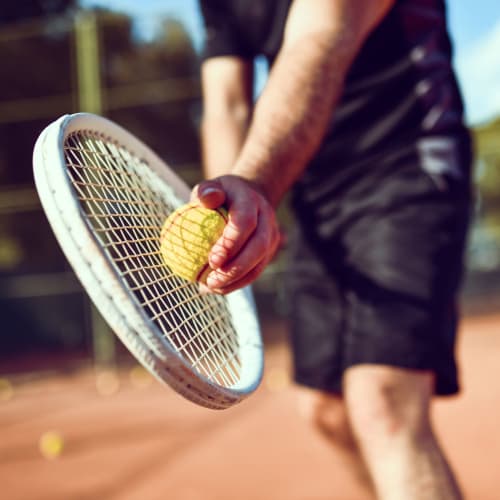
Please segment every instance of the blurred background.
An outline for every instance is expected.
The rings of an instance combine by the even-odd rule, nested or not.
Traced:
[[[36,137],[48,123],[66,113],[86,111],[105,115],[131,131],[149,145],[192,186],[200,177],[200,154],[198,142],[198,125],[201,110],[199,72],[203,27],[196,0],[18,0],[0,5],[0,415],[15,398],[15,387],[61,373],[69,375],[86,366],[133,366],[133,360],[115,339],[87,298],[58,247],[42,211],[32,180],[31,154]],[[475,171],[477,198],[467,257],[467,274],[462,300],[466,316],[487,316],[498,312],[500,305],[500,6],[497,0],[453,0],[449,5],[449,25],[455,49],[455,64],[465,99],[467,120],[472,129],[476,150]],[[281,287],[284,258],[283,254],[268,269],[254,287],[263,320],[269,326],[286,317],[287,307]],[[256,96],[266,79],[266,65],[260,60],[256,62],[257,75]],[[270,344],[276,341],[276,328],[264,327],[265,341]],[[280,214],[286,224],[291,222],[285,206]],[[108,392],[113,392],[113,378],[108,378]],[[280,384],[280,374],[275,376],[274,384]],[[142,376],[136,371],[136,382]]]
[[[0,309],[2,320],[2,346],[0,350],[0,373],[59,366],[54,357],[62,356],[61,362],[87,359],[114,347],[101,338],[105,327],[86,297],[61,253],[42,212],[32,180],[31,154],[35,139],[44,126],[64,113],[87,111],[105,115],[130,130],[148,144],[192,186],[200,177],[200,158],[198,140],[198,122],[200,114],[199,54],[203,36],[203,27],[196,0],[152,0],[141,2],[121,0],[20,0],[6,3],[0,10],[0,57],[1,61],[0,98]],[[472,127],[476,148],[477,205],[468,254],[468,273],[464,295],[465,307],[470,310],[497,308],[500,300],[500,8],[495,1],[481,0],[474,10],[463,0],[450,4],[450,28],[455,44],[455,62],[466,102],[467,118]],[[257,298],[267,313],[284,314],[286,310],[278,276],[282,271],[284,258],[279,258],[256,284]],[[256,94],[265,80],[266,67],[258,60]]]

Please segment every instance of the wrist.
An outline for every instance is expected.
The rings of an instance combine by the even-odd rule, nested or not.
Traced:
[[[254,172],[235,167],[231,174],[238,177],[250,185],[252,189],[258,193],[274,208],[276,208],[281,198],[272,180],[259,175]]]

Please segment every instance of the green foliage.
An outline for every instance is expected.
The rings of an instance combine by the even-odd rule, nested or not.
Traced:
[[[186,171],[185,164],[199,171],[199,153],[196,115],[199,108],[200,85],[199,80],[199,60],[188,34],[180,23],[174,20],[166,19],[163,24],[163,30],[149,43],[133,40],[131,20],[126,16],[101,12],[99,19],[101,30],[103,97],[106,114],[141,138],[172,166],[178,168],[182,177],[189,178],[193,174]]]
[[[482,126],[476,127],[473,131],[476,159],[475,175],[477,191],[477,198],[476,215],[469,239],[469,245],[467,259],[469,272],[465,290],[469,303],[488,303],[487,297],[492,297],[499,293],[498,274],[500,267],[500,118]]]
[[[486,125],[479,127],[474,130],[474,137],[477,163],[476,174],[476,179],[484,209],[491,209],[500,210],[500,117]]]

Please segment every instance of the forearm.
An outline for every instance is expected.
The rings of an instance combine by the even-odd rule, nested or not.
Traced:
[[[344,76],[356,52],[351,40],[345,40],[340,34],[332,39],[331,35],[318,33],[310,36],[298,46],[293,46],[283,51],[276,62],[268,83],[256,106],[251,128],[242,151],[231,173],[245,178],[258,185],[273,205],[277,205],[285,193],[301,173],[321,142],[334,106],[341,93]]]
[[[246,137],[252,112],[252,92],[253,66],[251,62],[236,57],[226,56],[211,58],[203,63],[201,74],[202,78],[203,110],[201,130],[202,157],[204,174],[206,179],[228,174],[236,161]]]
[[[208,179],[224,175],[229,173],[234,165],[240,153],[247,134],[250,116],[250,110],[241,109],[215,114],[205,114],[202,119],[201,128],[202,160],[204,177]]]
[[[250,131],[242,152],[232,172],[255,183],[275,206],[301,173],[319,146],[342,90],[345,77],[350,66],[365,39],[390,8],[394,0],[305,0],[294,0],[287,21],[283,45],[261,98],[257,104]]]

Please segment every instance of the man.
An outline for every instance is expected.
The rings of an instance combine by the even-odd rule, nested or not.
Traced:
[[[205,172],[209,179],[192,192],[207,207],[228,206],[229,224],[211,252],[208,290],[224,294],[252,282],[272,259],[280,240],[274,209],[290,189],[299,232],[293,243],[290,285],[292,292],[292,335],[296,381],[312,389],[311,410],[316,425],[352,466],[360,484],[383,500],[461,499],[459,488],[432,430],[429,414],[431,396],[453,394],[458,390],[454,351],[456,316],[455,302],[460,280],[470,198],[470,144],[462,119],[462,104],[451,67],[443,0],[203,0],[201,4],[208,30],[202,74],[204,105],[202,132]],[[252,61],[261,53],[273,64],[268,81],[254,108],[252,104]]]

